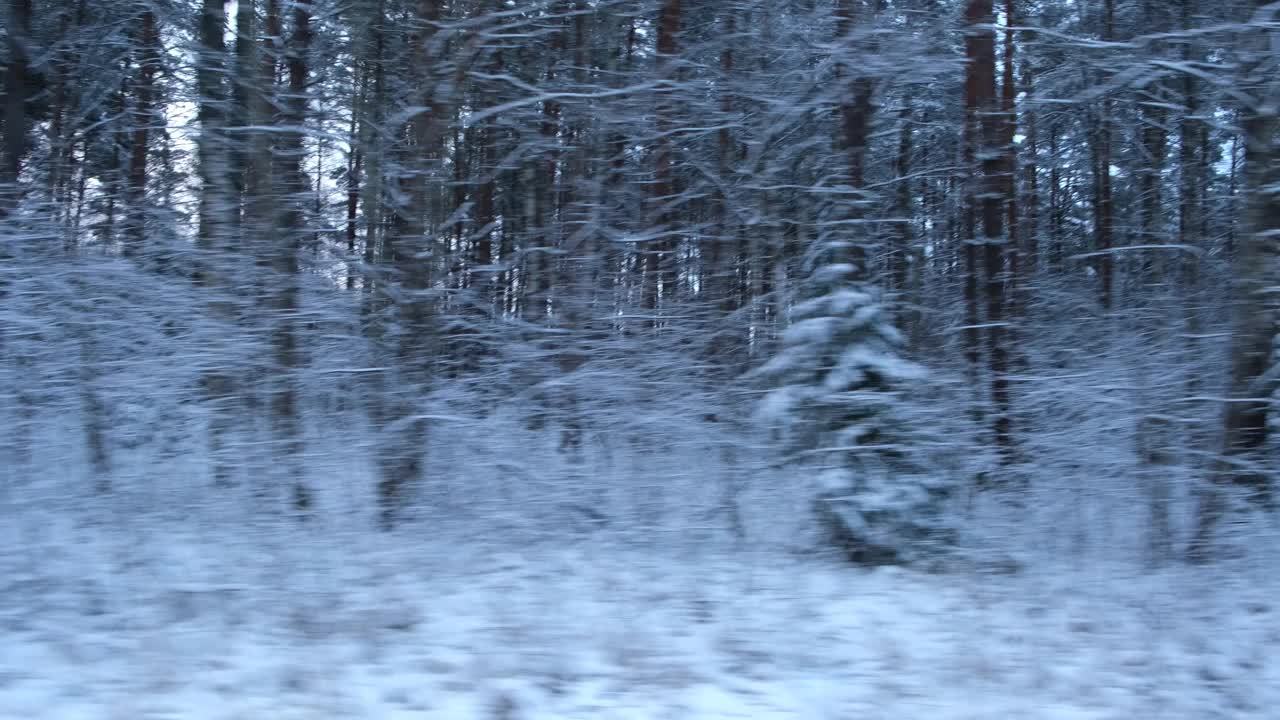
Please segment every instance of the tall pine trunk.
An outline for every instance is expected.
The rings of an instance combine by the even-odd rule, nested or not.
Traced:
[[[1095,241],[1099,259],[1100,302],[1104,312],[1112,310],[1114,290],[1114,217],[1111,169],[1113,157],[1112,150],[1112,100],[1109,94],[1103,97],[1096,130],[1095,197]],[[1114,13],[1115,9],[1114,0],[1104,0],[1102,40],[1107,43],[1113,41],[1115,32]]]
[[[433,158],[439,157],[444,129],[443,115],[446,109],[438,84],[443,44],[437,36],[442,8],[442,0],[419,0],[415,9],[414,28],[410,38],[416,85],[413,89],[415,112],[408,122],[407,135],[410,141],[404,155],[399,199],[394,204],[394,238],[388,238],[389,255],[400,282],[393,300],[401,327],[392,342],[393,363],[398,375],[394,380],[395,386],[384,389],[392,398],[386,410],[383,431],[387,437],[380,449],[378,495],[380,521],[385,528],[393,526],[409,488],[420,483],[424,473],[427,426],[419,411],[419,400],[427,393],[433,361],[432,306],[428,293],[432,285],[432,244],[426,223],[428,180]]]
[[[678,71],[673,67],[677,52],[677,38],[682,22],[682,0],[663,0],[657,20],[656,59],[656,74],[663,83],[657,98],[657,136],[654,154],[654,180],[650,197],[650,209],[647,214],[650,224],[648,231],[656,237],[645,256],[643,306],[651,315],[650,324],[656,328],[661,326],[660,314],[664,295],[674,295],[677,275],[675,251],[678,245],[678,235],[673,223],[672,207],[676,193],[672,164],[671,134],[674,128],[675,101],[673,97],[677,89]]]
[[[1002,462],[1011,462],[1013,453],[1011,405],[1008,375],[1008,356],[1005,342],[1004,257],[1004,204],[1007,199],[1006,161],[1003,149],[1004,131],[996,96],[994,10],[992,0],[970,0],[965,15],[967,25],[965,44],[967,61],[965,87],[966,115],[971,140],[976,146],[974,151],[976,180],[970,184],[971,204],[979,210],[982,234],[978,236],[975,222],[971,246],[981,245],[985,276],[986,333],[993,411],[991,430],[996,450]]]
[[[155,79],[159,70],[160,56],[158,19],[154,10],[146,9],[140,17],[137,41],[137,75],[134,80],[129,135],[130,151],[125,190],[127,210],[124,244],[124,255],[132,257],[141,252],[146,236],[146,223],[148,212],[146,197],[152,128],[157,124]]]
[[[1231,331],[1228,385],[1221,420],[1221,449],[1210,470],[1210,485],[1204,493],[1189,554],[1193,561],[1211,560],[1214,531],[1226,513],[1227,505],[1223,487],[1233,484],[1250,488],[1257,496],[1270,501],[1271,480],[1260,462],[1267,443],[1270,399],[1280,381],[1270,367],[1276,330],[1273,288],[1280,280],[1280,152],[1276,146],[1280,117],[1273,101],[1278,85],[1274,77],[1262,74],[1266,56],[1274,46],[1274,31],[1260,28],[1250,31],[1239,85],[1251,92],[1240,111],[1244,161],[1244,199],[1240,231],[1231,270]],[[1268,0],[1256,0],[1260,11]]]
[[[0,219],[4,219],[16,204],[19,191],[17,184],[23,159],[27,149],[27,104],[34,89],[29,87],[30,75],[29,44],[31,40],[32,22],[34,11],[32,0],[10,0],[8,10],[8,49],[9,61],[4,80],[3,145],[0,161]]]
[[[238,201],[235,196],[229,156],[229,139],[226,130],[228,108],[226,48],[224,38],[226,18],[224,0],[203,0],[199,23],[199,47],[196,70],[200,132],[197,138],[198,171],[201,181],[198,211],[197,245],[200,251],[196,273],[197,282],[209,293],[207,308],[215,324],[213,346],[220,349],[235,327],[235,316],[227,299],[228,279],[232,271],[227,254],[230,236],[238,223]],[[229,357],[219,353],[200,379],[211,406],[209,431],[214,485],[225,486],[231,484],[231,461],[227,454],[226,439],[233,425],[231,406],[233,381]]]
[[[283,464],[283,481],[290,493],[295,509],[304,511],[310,508],[310,494],[305,481],[303,462],[304,444],[298,385],[301,366],[297,322],[300,294],[299,255],[306,234],[306,207],[310,186],[303,168],[308,98],[309,55],[313,37],[310,1],[293,0],[291,34],[284,47],[285,67],[288,79],[287,89],[279,101],[281,128],[271,176],[282,194],[276,224],[279,232],[269,253],[269,264],[272,274],[268,305],[272,315],[272,369],[270,413],[275,446]]]

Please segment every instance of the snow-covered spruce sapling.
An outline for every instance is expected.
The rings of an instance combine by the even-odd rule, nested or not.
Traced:
[[[911,562],[945,545],[950,534],[941,507],[952,485],[930,469],[923,452],[914,446],[912,422],[906,417],[904,397],[914,385],[926,382],[925,368],[901,357],[902,336],[892,325],[876,288],[861,280],[856,263],[838,261],[840,247],[830,247],[803,284],[803,299],[791,309],[791,324],[783,334],[779,354],[752,374],[771,388],[760,408],[761,419],[780,436],[790,463],[810,471],[813,509],[825,538],[858,564],[887,564]]]

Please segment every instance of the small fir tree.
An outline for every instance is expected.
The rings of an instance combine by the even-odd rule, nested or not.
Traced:
[[[802,289],[802,300],[791,310],[792,323],[783,334],[779,354],[754,374],[772,387],[760,412],[767,423],[782,435],[790,458],[816,470],[811,491],[814,511],[826,538],[859,564],[887,564],[908,562],[941,545],[950,534],[943,521],[941,506],[952,488],[929,470],[923,454],[912,442],[913,430],[904,413],[903,392],[926,379],[925,369],[901,357],[902,336],[893,326],[876,289],[866,281],[858,248],[831,242],[818,253]]]

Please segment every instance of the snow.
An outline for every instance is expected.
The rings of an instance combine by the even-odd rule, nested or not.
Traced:
[[[422,411],[431,418],[428,483],[416,490],[409,521],[389,535],[372,531],[375,437],[359,412],[337,409],[366,390],[335,379],[378,365],[378,358],[349,341],[312,335],[306,468],[317,511],[305,522],[268,515],[284,505],[270,491],[269,435],[251,422],[232,427],[225,452],[238,456],[234,488],[211,489],[206,407],[189,396],[202,367],[243,346],[202,353],[162,338],[169,319],[190,309],[139,278],[102,284],[155,297],[118,316],[140,329],[128,349],[107,343],[94,387],[112,410],[112,492],[93,494],[74,366],[79,340],[71,321],[34,323],[13,343],[32,364],[7,366],[6,392],[40,394],[29,417],[13,401],[0,409],[33,452],[0,455],[0,720],[138,720],[614,718],[993,718],[1208,719],[1274,717],[1280,696],[1275,520],[1225,531],[1223,560],[1215,567],[1145,571],[1149,471],[1130,448],[1136,419],[1152,411],[1130,358],[1143,358],[1163,384],[1183,386],[1173,352],[1134,334],[1124,346],[1099,348],[1079,322],[1055,325],[1053,352],[1029,345],[1038,381],[1021,385],[1031,479],[1004,507],[996,491],[969,493],[976,474],[991,462],[961,412],[971,392],[964,372],[940,368],[904,395],[789,385],[766,395],[762,416],[828,398],[834,408],[894,402],[911,432],[925,435],[930,473],[910,477],[913,491],[961,483],[941,518],[957,521],[962,554],[946,574],[857,568],[816,554],[813,497],[852,485],[849,473],[815,477],[832,452],[782,464],[775,444],[737,426],[719,398],[687,382],[688,363],[648,350],[595,359],[572,377],[591,431],[576,455],[558,449],[559,429],[531,430],[528,405],[501,404],[482,417],[470,410],[493,403],[455,384],[443,384]],[[1165,466],[1177,548],[1186,547],[1196,508],[1194,465]],[[857,363],[881,363],[880,373],[910,379],[914,365],[887,363],[875,341]],[[34,272],[13,286],[15,302],[55,279]],[[794,370],[822,353],[795,347],[773,362]],[[732,537],[724,507],[734,502],[746,532]],[[10,314],[18,321],[48,316],[61,306]],[[899,489],[882,480],[871,489],[895,503]],[[1216,345],[1205,344],[1208,361],[1225,363]]]
[[[1264,568],[1229,564],[1144,574],[1119,566],[1070,567],[1045,564],[1016,575],[989,575],[969,569],[934,576],[896,569],[864,571],[825,559],[754,546],[629,544],[611,540],[514,545],[441,536],[422,524],[385,535],[282,520],[238,528],[200,523],[166,525],[127,517],[67,519],[33,512],[11,524],[0,558],[0,717],[35,720],[425,718],[620,719],[677,718],[1100,718],[1271,718],[1280,696],[1276,578]]]
[[[875,298],[868,293],[848,288],[837,288],[820,296],[795,304],[790,313],[796,317],[810,317],[822,315],[841,316],[849,315],[858,309],[873,305]],[[866,322],[853,323],[859,327]]]
[[[784,347],[827,342],[844,323],[840,318],[825,316],[801,319],[795,322],[786,329],[783,334]]]

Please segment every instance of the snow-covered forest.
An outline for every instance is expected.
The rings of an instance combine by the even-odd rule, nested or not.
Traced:
[[[1268,718],[1280,701],[1280,512],[1274,492],[1280,465],[1280,1],[1236,0],[2,0],[0,49],[0,719],[471,718]]]

